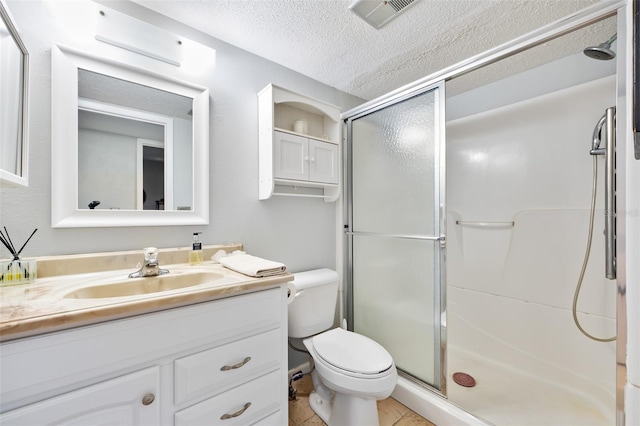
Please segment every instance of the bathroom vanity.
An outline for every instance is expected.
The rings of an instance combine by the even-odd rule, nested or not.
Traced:
[[[82,274],[80,278],[53,277],[28,290],[40,293],[40,297],[25,295],[21,301],[3,299],[0,314],[0,369],[0,423],[8,425],[57,423],[64,424],[86,424],[98,421],[102,424],[192,425],[203,424],[285,424],[287,417],[287,327],[286,282],[290,280],[290,274],[261,279],[243,276],[217,265],[204,264],[199,267],[223,276],[219,281],[147,295],[70,299],[63,295],[78,294],[77,288],[106,273]],[[172,272],[190,274],[189,265],[170,266]],[[44,294],[46,286],[50,284],[50,293]]]

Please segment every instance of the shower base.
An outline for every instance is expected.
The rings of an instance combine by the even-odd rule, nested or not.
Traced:
[[[615,422],[615,408],[612,399],[610,408],[580,389],[576,389],[546,380],[494,362],[456,348],[449,348],[448,368],[450,372],[463,370],[472,374],[478,383],[474,388],[466,388],[458,385],[452,380],[448,380],[448,397],[449,401],[495,425],[579,425],[583,426],[610,425]]]
[[[448,380],[448,399],[403,377],[399,378],[398,383],[392,397],[427,419],[439,425],[500,426],[555,426],[560,425],[601,426],[609,426],[615,423],[615,410],[613,397],[610,404],[605,404],[580,390],[562,386],[493,362],[455,348],[450,348],[449,357],[449,372],[463,369],[472,373],[477,381],[476,387],[466,388],[455,384],[452,380]]]

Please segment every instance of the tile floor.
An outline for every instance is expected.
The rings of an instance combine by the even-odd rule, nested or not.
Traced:
[[[312,389],[311,377],[307,375],[301,380],[294,382],[294,386],[297,391],[297,400],[289,402],[289,426],[321,426],[325,424],[311,409],[308,403],[308,396]],[[388,398],[378,402],[378,409],[380,426],[436,426],[428,421],[392,398]]]

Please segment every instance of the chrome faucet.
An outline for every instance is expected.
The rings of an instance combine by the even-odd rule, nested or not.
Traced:
[[[129,278],[148,277],[161,275],[169,273],[169,271],[165,269],[160,269],[157,258],[159,251],[156,247],[149,247],[144,249],[144,263],[141,268],[137,271],[129,274]]]

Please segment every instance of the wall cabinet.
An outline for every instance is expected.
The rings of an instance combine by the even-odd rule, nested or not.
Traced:
[[[332,184],[338,184],[339,175],[338,162],[338,148],[336,144],[284,132],[276,131],[274,137],[274,175],[275,179],[318,182]]]
[[[148,425],[257,424],[267,421],[271,424],[287,424],[287,366],[286,287],[277,288],[205,303],[4,343],[0,347],[0,425],[62,424]]]
[[[340,109],[335,106],[274,85],[269,85],[258,94],[259,108],[259,198],[263,200],[275,195],[315,197],[322,198],[326,201],[336,201],[340,194],[341,152]],[[305,121],[306,133],[297,132],[295,122]]]

